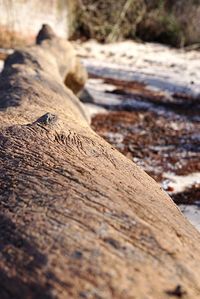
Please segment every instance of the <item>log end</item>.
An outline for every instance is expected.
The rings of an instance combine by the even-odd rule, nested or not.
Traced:
[[[74,94],[79,94],[85,85],[88,78],[88,76],[87,72],[85,68],[81,63],[77,57],[76,59],[75,65],[72,69],[67,75],[64,81],[64,84],[73,91]]]

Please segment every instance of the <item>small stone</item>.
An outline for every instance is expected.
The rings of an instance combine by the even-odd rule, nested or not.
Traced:
[[[175,191],[174,190],[174,188],[173,187],[169,185],[166,190],[166,191],[171,192]]]

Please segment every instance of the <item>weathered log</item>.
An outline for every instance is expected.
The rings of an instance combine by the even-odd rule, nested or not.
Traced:
[[[85,74],[79,64],[72,47],[68,42],[57,38],[52,33],[44,39],[45,26],[40,33],[38,45],[16,51],[7,58],[0,80],[0,203],[1,207],[0,230],[0,299],[55,298],[64,299],[68,298],[129,299],[200,298],[200,235],[187,221],[173,202],[155,181],[101,138],[90,128],[81,105],[75,95],[62,82],[73,82],[66,79],[69,74],[74,81],[74,86],[80,86],[84,82]],[[76,69],[83,73],[75,74]]]

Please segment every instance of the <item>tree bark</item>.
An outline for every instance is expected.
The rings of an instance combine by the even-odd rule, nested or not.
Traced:
[[[63,82],[71,85],[76,93],[87,78],[85,72],[80,65],[69,42],[57,38],[45,25],[37,37],[37,45],[16,51],[7,58],[0,80],[0,214],[0,299],[30,299],[49,298],[128,299],[200,298],[200,235],[184,217],[170,198],[153,179],[96,134],[90,127],[80,102],[71,90],[65,86]]]

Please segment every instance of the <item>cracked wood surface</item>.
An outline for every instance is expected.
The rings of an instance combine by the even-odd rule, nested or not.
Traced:
[[[62,83],[64,82],[77,93],[86,80],[86,74],[76,58],[72,46],[66,41],[56,38],[48,27],[44,26],[37,38],[37,45],[16,51],[7,58],[0,80],[0,214],[0,299],[48,298],[125,299],[200,298],[200,235],[183,216],[180,211],[159,185],[138,167],[92,131],[87,121],[87,117],[75,94]]]

